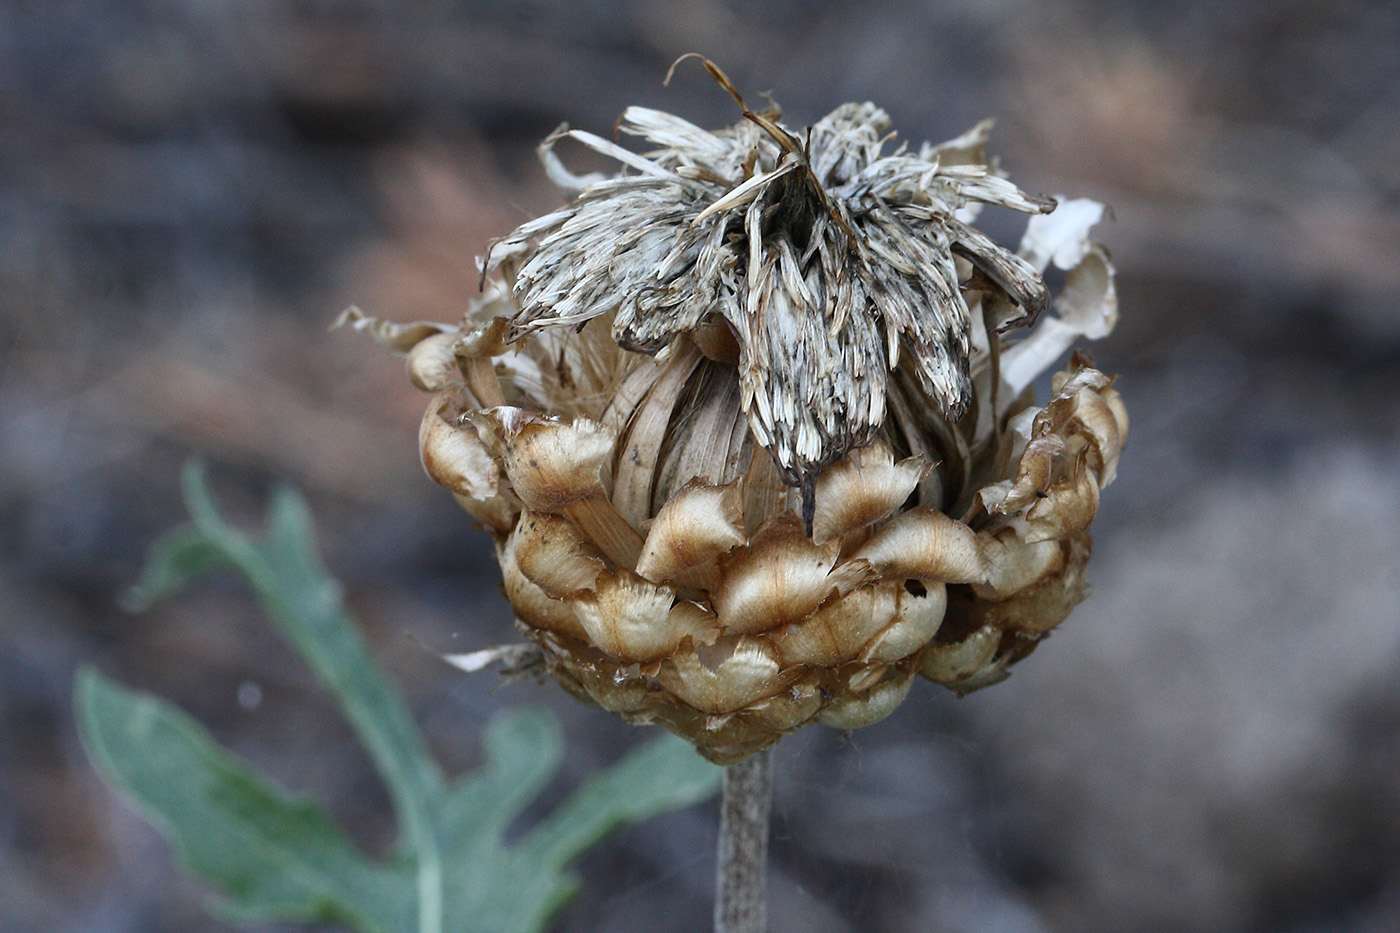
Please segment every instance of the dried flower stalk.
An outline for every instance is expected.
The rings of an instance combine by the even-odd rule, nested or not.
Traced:
[[[1030,197],[1005,180],[985,154],[988,123],[942,145],[890,151],[889,116],[871,104],[845,104],[801,134],[784,127],[777,111],[751,112],[717,67],[706,64],[743,109],[740,123],[712,132],[660,111],[630,107],[618,128],[652,147],[640,154],[585,132],[561,128],[540,147],[549,176],[577,194],[566,207],[526,224],[493,246],[485,269],[499,273],[459,326],[392,325],[349,312],[349,320],[408,357],[411,380],[433,394],[419,434],[425,469],[495,536],[506,595],[554,676],[575,695],[639,722],[661,722],[722,764],[741,759],[809,721],[853,729],[889,714],[919,674],[963,693],[997,681],[1079,602],[1099,490],[1113,479],[1128,420],[1112,382],[1079,354],[1052,380],[1052,401],[1038,408],[1028,386],[1080,336],[1103,337],[1117,318],[1111,263],[1087,232],[1103,216],[1100,204]],[[984,203],[1032,214],[1019,250],[1002,249],[970,225]],[[615,158],[623,167],[615,176],[574,176],[553,151],[566,137]],[[1052,307],[1041,273],[1052,263],[1066,271],[1065,288]]]

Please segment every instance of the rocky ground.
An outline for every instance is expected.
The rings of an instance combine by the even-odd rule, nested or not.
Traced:
[[[549,687],[455,674],[433,655],[509,637],[487,539],[420,473],[414,444],[421,402],[394,361],[327,324],[350,303],[392,319],[454,319],[477,287],[473,256],[523,217],[557,203],[531,150],[561,120],[603,134],[628,103],[662,107],[709,126],[734,120],[733,103],[694,68],[661,85],[668,64],[688,50],[708,53],[749,93],[769,89],[797,124],[851,98],[881,103],[907,140],[944,139],[995,115],[994,147],[1023,188],[1097,196],[1117,214],[1100,232],[1119,264],[1122,325],[1092,353],[1119,381],[1134,421],[1129,447],[1097,520],[1092,597],[1007,683],[960,701],[925,684],[887,721],[852,735],[806,729],[778,748],[772,918],[775,930],[1388,930],[1400,927],[1400,322],[1400,15],[1390,3],[1236,0],[1217,4],[777,2],[755,12],[724,2],[392,4],[373,0],[276,0],[230,5],[134,0],[123,4],[5,5],[0,13],[0,930],[211,931],[201,887],[174,872],[164,842],[96,779],[75,739],[69,694],[81,663],[176,700],[254,764],[322,799],[369,849],[383,849],[393,833],[386,801],[346,727],[234,586],[214,586],[138,617],[116,605],[153,537],[180,520],[179,465],[203,456],[232,512],[249,520],[274,479],[298,484],[317,510],[326,557],[446,763],[471,766],[481,717],[508,704],[544,703],[564,720],[570,751],[558,795],[639,737]],[[704,929],[709,907],[715,815],[710,805],[626,831],[584,857],[585,889],[558,929]],[[1014,238],[1011,218],[990,218],[994,233]]]

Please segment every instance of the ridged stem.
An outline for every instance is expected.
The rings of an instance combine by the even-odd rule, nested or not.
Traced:
[[[771,750],[764,750],[726,768],[723,779],[723,795],[719,835],[714,922],[715,933],[763,933],[766,929],[766,870],[772,790]]]

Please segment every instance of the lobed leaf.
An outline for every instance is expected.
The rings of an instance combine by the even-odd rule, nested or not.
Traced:
[[[367,932],[399,929],[394,920],[412,907],[393,872],[371,866],[319,806],[276,790],[217,744],[202,727],[164,700],[120,687],[87,668],[78,674],[75,701],[81,738],[90,757],[106,779],[118,788],[169,838],[184,869],[220,887],[240,915],[251,920],[337,921]]]
[[[392,857],[376,862],[360,852],[324,811],[309,801],[280,792],[222,748],[196,722],[163,700],[121,688],[88,669],[78,676],[75,701],[83,741],[97,769],[169,838],[186,870],[216,886],[227,899],[218,909],[236,922],[333,921],[361,931],[536,931],[577,892],[577,881],[566,869],[571,860],[614,828],[705,799],[717,790],[720,772],[680,740],[664,735],[590,778],[569,800],[512,846],[505,843],[506,830],[554,777],[563,753],[558,724],[543,710],[502,712],[485,726],[483,766],[453,782],[446,781],[401,696],[375,665],[317,552],[309,508],[296,492],[281,489],[273,496],[264,533],[254,538],[227,525],[214,502],[200,466],[185,470],[183,491],[194,522],[160,538],[126,603],[138,609],[177,593],[222,567],[231,567],[249,582],[276,626],[336,698],[369,753],[394,803],[402,838]]]

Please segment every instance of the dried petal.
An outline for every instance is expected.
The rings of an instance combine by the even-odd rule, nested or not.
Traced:
[[[897,597],[895,617],[893,623],[872,639],[860,656],[861,661],[868,664],[891,663],[912,655],[931,641],[941,627],[947,603],[945,586],[935,581],[908,580],[902,584],[894,583],[890,584]]]
[[[591,498],[577,501],[566,507],[565,514],[612,563],[625,568],[634,568],[640,551],[642,540],[640,535],[617,511],[608,500]]]
[[[979,539],[987,570],[984,578],[977,587],[978,594],[989,599],[1001,599],[1032,584],[1057,569],[1061,558],[1058,542],[1054,540],[1025,541],[1012,528],[993,536],[984,535]]]
[[[517,496],[531,509],[556,513],[582,499],[604,497],[601,473],[613,452],[613,434],[600,424],[583,419],[565,423],[516,408],[497,408],[481,414],[477,420],[490,419],[497,430],[503,467]]]
[[[813,676],[804,680],[786,685],[782,692],[774,696],[758,701],[750,706],[743,715],[749,724],[766,732],[777,734],[785,733],[811,720],[822,708],[823,702],[820,689]]]
[[[453,351],[459,337],[454,331],[434,334],[417,343],[408,353],[407,365],[410,379],[417,388],[431,392],[438,392],[461,385],[463,380]]]
[[[1044,272],[1052,261],[1058,269],[1071,270],[1081,262],[1092,248],[1092,242],[1089,238],[1090,230],[1104,218],[1104,205],[1090,199],[1071,199],[1057,198],[1058,206],[1054,213],[1034,215],[1029,218],[1018,252],[1019,256],[1037,271]]]
[[[531,632],[529,633],[541,645],[549,671],[558,682],[582,701],[596,704],[610,712],[620,713],[626,718],[639,722],[647,722],[656,701],[656,691],[648,678],[641,675],[637,665],[608,658],[601,652],[583,642],[574,642],[548,632]]]
[[[428,322],[415,322],[408,324],[400,324],[365,315],[359,308],[351,306],[344,311],[332,325],[332,330],[347,325],[354,330],[366,334],[378,344],[397,353],[407,353],[420,342],[435,335],[454,331],[450,326]]]
[[[1060,550],[1059,558],[1051,565],[1053,569],[1043,574],[1033,583],[1017,590],[1007,598],[985,602],[981,608],[983,619],[989,624],[1031,638],[1039,637],[1063,621],[1085,596],[1085,571],[1090,551],[1088,535],[1082,533],[1057,544]]]
[[[809,618],[777,630],[769,636],[785,668],[796,666],[833,666],[855,659],[868,640],[895,621],[898,610],[897,596],[893,586],[863,586],[828,604]]]
[[[581,642],[587,642],[587,633],[579,621],[570,601],[553,598],[523,573],[516,559],[514,540],[513,536],[497,554],[502,571],[504,593],[519,619],[529,626],[569,636]]]
[[[1007,349],[1000,358],[1000,372],[1006,398],[1015,398],[1081,336],[1096,339],[1106,336],[1118,321],[1118,305],[1112,265],[1103,247],[1088,238],[1089,229],[1102,218],[1103,206],[1090,200],[1066,201],[1055,215],[1030,219],[1020,253],[1041,271],[1052,258],[1058,267],[1069,270],[1064,290],[1054,303],[1056,316],[1045,317],[1025,339]]]
[[[1057,540],[1088,528],[1098,510],[1099,498],[1099,482],[1080,457],[1072,466],[1070,474],[1052,485],[1045,495],[1027,510],[1024,517],[1025,526],[1024,537],[1028,543]]]
[[[987,486],[977,494],[983,507],[991,514],[1010,516],[1028,543],[1067,537],[1087,528],[1097,512],[1100,488],[1111,482],[1115,473],[1123,436],[1111,381],[1076,357],[1071,369],[1055,378],[1056,398],[1035,416],[1031,431],[1032,437],[1020,459],[1016,479]]]
[[[826,708],[819,717],[822,723],[834,728],[851,730],[873,724],[887,717],[902,703],[912,684],[912,678],[906,675],[892,677],[870,688],[863,694],[845,694]]]
[[[652,492],[657,480],[657,467],[674,413],[687,381],[702,357],[697,349],[689,346],[658,365],[640,364],[622,387],[625,393],[635,394],[635,401],[625,395],[616,399],[612,412],[625,413],[625,421],[620,414],[614,418],[625,426],[625,433],[620,433],[619,453],[611,498],[614,504],[625,517],[639,525],[651,514]]]
[[[508,491],[503,490],[500,495],[484,500],[477,500],[469,496],[454,493],[454,500],[467,512],[498,536],[508,535],[515,525],[521,510],[521,503]]]

